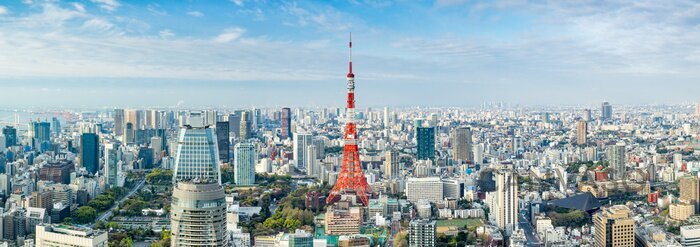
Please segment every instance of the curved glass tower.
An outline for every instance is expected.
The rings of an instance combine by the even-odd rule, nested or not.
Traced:
[[[226,210],[225,193],[223,188],[220,184],[213,182],[201,182],[196,179],[189,181],[178,182],[173,190],[172,202],[170,214],[171,216],[171,246],[227,246],[226,233]]]
[[[215,181],[221,185],[221,176],[219,166],[219,158],[216,135],[214,130],[204,125],[204,120],[200,112],[194,112],[190,114],[189,123],[181,128],[178,137],[178,144],[173,177],[173,182],[184,181],[189,181],[196,178],[202,181]]]

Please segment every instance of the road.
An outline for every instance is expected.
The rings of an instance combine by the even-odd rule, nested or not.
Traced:
[[[103,220],[104,220],[112,216],[112,211],[118,208],[120,204],[121,204],[132,196],[145,185],[145,178],[141,180],[140,180],[136,186],[123,197],[113,205],[110,209],[106,211],[101,215],[96,218],[95,223],[92,224],[91,227],[94,227],[97,222]]]
[[[542,246],[542,244],[536,234],[535,230],[528,220],[521,214],[518,214],[519,220],[518,218],[518,223],[521,229],[523,229],[525,235],[527,240],[527,246],[533,247],[538,246],[536,247]]]

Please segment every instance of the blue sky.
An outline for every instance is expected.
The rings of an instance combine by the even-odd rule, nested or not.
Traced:
[[[73,1],[0,0],[0,91],[15,92],[4,95],[0,105],[133,106],[186,104],[191,106],[222,105],[237,107],[260,106],[339,106],[343,103],[348,33],[353,31],[355,72],[357,77],[358,106],[409,105],[454,105],[467,106],[496,101],[533,105],[538,104],[596,105],[604,99],[616,104],[677,103],[696,101],[700,83],[700,3],[692,1],[471,1],[449,0],[425,1],[378,1],[374,0],[320,1],[223,0],[217,1],[79,0]]]

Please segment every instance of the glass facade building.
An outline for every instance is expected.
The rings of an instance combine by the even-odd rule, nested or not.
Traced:
[[[257,155],[255,151],[255,147],[252,143],[246,142],[235,144],[234,151],[234,183],[241,186],[248,185],[253,185],[255,182],[255,165],[257,162]]]
[[[416,129],[417,141],[417,160],[434,160],[435,156],[435,127],[419,127]]]
[[[202,181],[215,181],[221,185],[221,176],[219,166],[219,156],[216,135],[214,129],[204,126],[203,118],[200,113],[191,113],[190,118],[190,124],[182,127],[178,135],[178,143],[173,178],[174,182],[181,181],[188,181],[196,178]]]

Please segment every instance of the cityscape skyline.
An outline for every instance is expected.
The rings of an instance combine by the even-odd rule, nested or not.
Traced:
[[[348,32],[355,31],[357,69],[364,72],[357,77],[363,86],[357,89],[361,105],[475,106],[485,102],[504,102],[514,104],[592,104],[606,100],[616,104],[672,104],[699,100],[693,93],[700,87],[696,82],[699,52],[697,22],[692,12],[699,4],[679,1],[669,2],[563,3],[439,1],[406,2],[402,1],[297,2],[233,1],[187,3],[93,0],[72,2],[52,1],[14,1],[0,4],[0,32],[13,35],[0,35],[0,90],[17,92],[6,96],[7,104],[14,106],[136,106],[154,105],[165,106],[245,105],[276,106],[336,105],[343,88],[342,75],[347,54],[341,49]],[[25,101],[26,95],[35,96],[33,101]]]

